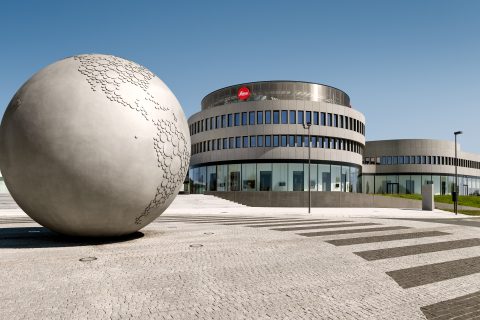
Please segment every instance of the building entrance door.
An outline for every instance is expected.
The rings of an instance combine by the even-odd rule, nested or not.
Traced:
[[[406,194],[413,194],[414,192],[414,180],[406,180]]]
[[[217,189],[217,184],[216,173],[210,173],[210,177],[208,189],[210,191],[216,191]]]
[[[240,191],[240,172],[236,171],[230,173],[230,191]]]
[[[293,191],[304,191],[304,172],[302,171],[293,171]]]
[[[260,191],[271,191],[272,189],[272,172],[270,171],[260,171]]]
[[[399,184],[397,183],[387,183],[387,193],[390,194],[398,194],[399,192]]]

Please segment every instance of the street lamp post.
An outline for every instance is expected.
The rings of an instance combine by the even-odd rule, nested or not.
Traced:
[[[463,133],[462,131],[456,131],[455,133],[454,131],[455,141],[455,187],[453,199],[454,203],[454,209],[455,215],[457,215],[459,190],[458,183],[458,179],[457,168],[458,164],[457,151],[457,135],[459,135]]]
[[[304,129],[308,129],[308,213],[311,213],[311,141],[310,132],[311,122],[306,122],[308,123],[304,124]]]

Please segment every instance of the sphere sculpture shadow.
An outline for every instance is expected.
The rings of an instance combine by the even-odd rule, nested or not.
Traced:
[[[109,55],[87,54],[67,58],[51,64],[34,75],[19,89],[7,107],[0,128],[0,168],[9,191],[20,207],[36,222],[58,233],[75,236],[108,237],[130,234],[144,227],[160,215],[171,203],[182,185],[188,169],[190,157],[190,141],[187,120],[177,99],[165,84],[149,70],[133,62]]]

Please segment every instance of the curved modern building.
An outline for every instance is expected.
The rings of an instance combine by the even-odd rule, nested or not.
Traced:
[[[399,140],[367,141],[364,154],[362,182],[362,192],[367,193],[400,193],[405,194],[414,193],[421,194],[421,185],[434,183],[434,193],[442,195],[449,194],[454,190],[455,176],[455,142],[447,141],[420,139],[404,139]],[[457,143],[458,173],[459,194],[463,195],[480,194],[480,155],[463,152]]]
[[[207,191],[307,191],[309,176],[311,191],[330,191],[359,192],[361,187],[360,177],[365,143],[365,116],[351,107],[349,96],[341,90],[323,84],[289,81],[266,81],[240,84],[217,90],[207,95],[201,102],[201,111],[191,116],[188,121],[190,127],[192,148],[191,167],[189,174],[192,193],[201,193]],[[310,176],[308,170],[309,148],[311,152]]]

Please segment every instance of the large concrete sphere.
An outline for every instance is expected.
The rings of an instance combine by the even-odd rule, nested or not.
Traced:
[[[177,99],[165,84],[149,70],[135,63],[111,55],[88,54],[67,58],[50,65],[38,72],[23,85],[12,99],[4,115],[0,129],[0,167],[8,189],[19,206],[33,219],[40,224],[59,233],[78,236],[119,236],[137,231],[158,217],[171,203],[181,187],[188,169],[190,157],[190,142],[187,120]]]

